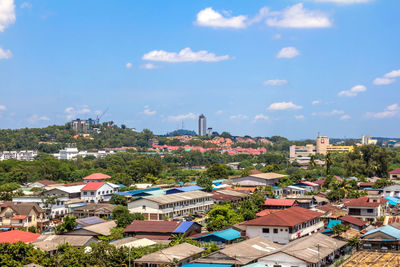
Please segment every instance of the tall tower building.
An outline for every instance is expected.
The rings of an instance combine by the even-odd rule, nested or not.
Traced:
[[[205,136],[206,134],[207,127],[206,126],[206,118],[202,113],[199,117],[198,122],[198,135],[201,136]]]
[[[329,145],[329,138],[325,136],[320,136],[318,133],[318,136],[316,140],[316,153],[325,155],[327,153],[327,149]]]

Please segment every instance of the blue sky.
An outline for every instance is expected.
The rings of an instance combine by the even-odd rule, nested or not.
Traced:
[[[374,136],[398,137],[400,113],[400,0],[328,0],[210,1],[105,1],[97,0],[77,1],[26,1],[0,0],[0,128],[40,127],[53,124],[62,124],[73,118],[93,118],[104,109],[110,108],[103,118],[138,129],[149,128],[159,135],[181,127],[183,120],[185,128],[196,130],[197,116],[202,113],[206,114],[208,126],[219,132],[226,131],[236,135],[268,136],[279,135],[292,139],[313,138],[319,133],[333,137],[359,137],[362,133]]]

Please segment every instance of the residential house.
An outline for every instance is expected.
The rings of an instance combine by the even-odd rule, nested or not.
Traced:
[[[86,201],[84,202],[96,203],[100,202],[109,201],[111,198],[112,194],[117,191],[108,183],[104,182],[89,182],[82,188],[81,189],[81,200]]]
[[[82,228],[88,226],[97,224],[106,222],[106,220],[104,220],[96,216],[91,216],[93,217],[89,217],[76,219],[76,223],[78,224],[77,229]]]
[[[92,243],[98,242],[98,240],[91,236],[84,236],[64,235],[43,235],[32,242],[33,246],[42,250],[42,251],[49,252],[50,256],[54,255],[57,250],[59,245],[66,244],[76,247],[84,247],[88,246]]]
[[[271,173],[250,174],[249,176],[234,178],[230,179],[232,180],[232,184],[236,185],[245,186],[264,186],[269,185],[273,186],[274,185],[278,185],[281,179],[282,179],[288,176],[276,173],[270,172]]]
[[[44,216],[44,211],[35,203],[22,203],[20,204],[16,204],[8,206],[1,211],[0,216],[0,224],[1,228],[6,229],[15,229],[22,228],[27,229],[30,227],[41,227],[43,222]]]
[[[29,185],[30,188],[35,188],[33,187],[41,188],[50,187],[59,186],[63,184],[59,183],[49,180],[45,179],[43,180],[39,180],[30,184]]]
[[[301,182],[294,184],[294,186],[303,188],[308,192],[316,192],[320,189],[320,185],[319,184],[307,181],[301,181]]]
[[[373,187],[375,184],[375,182],[362,182],[358,183],[358,187],[361,191],[362,190],[370,188],[374,188]]]
[[[336,239],[327,236],[319,233],[318,233],[293,241],[277,250],[272,251],[265,256],[258,259],[258,262],[264,266],[275,266],[288,267],[292,266],[303,267],[326,266],[331,266],[332,263],[343,254],[346,242]]]
[[[297,203],[296,199],[280,199],[270,198],[265,200],[264,207],[266,209],[285,209],[296,206],[297,204]]]
[[[241,232],[231,228],[224,229],[224,230],[208,233],[209,232],[198,234],[197,235],[190,237],[193,239],[202,242],[212,242],[216,243],[221,246],[222,245],[230,244],[241,237]]]
[[[83,180],[85,183],[94,182],[105,182],[106,180],[111,178],[111,176],[101,173],[94,173],[92,174],[87,176],[83,178]]]
[[[285,198],[290,199],[294,199],[297,201],[297,205],[304,208],[309,209],[315,208],[319,206],[325,205],[330,203],[330,202],[327,198],[316,195],[305,195],[301,196],[288,196]]]
[[[10,231],[0,232],[0,243],[10,243],[12,244],[17,242],[30,243],[34,241],[40,237],[41,235],[39,234],[28,232],[17,230],[12,230]]]
[[[112,228],[116,227],[116,225],[115,221],[107,221],[105,222],[96,224],[83,227],[66,233],[66,235],[85,236],[90,236],[98,238],[100,236],[108,236],[112,233],[110,232]]]
[[[173,238],[173,235],[179,235],[190,236],[201,233],[201,225],[197,223],[193,222],[183,221],[157,221],[139,220],[135,220],[124,229],[124,233],[136,238],[147,238],[153,240],[168,240]]]
[[[395,184],[393,185],[387,186],[383,188],[383,196],[386,197],[400,197],[400,184]]]
[[[400,179],[400,168],[393,170],[389,172],[389,174],[390,180],[398,180],[399,177]]]
[[[306,192],[306,188],[305,190],[304,188],[291,185],[282,188],[283,192],[283,196],[287,197],[289,196],[293,197],[300,196],[304,196]]]
[[[185,186],[181,187],[173,188],[166,190],[166,195],[178,193],[194,191],[199,190],[203,191],[205,189],[201,187],[196,185],[191,185],[193,186]]]
[[[69,199],[65,197],[59,197],[54,199],[49,197],[27,196],[25,197],[13,197],[12,201],[17,204],[26,203],[36,203],[40,206],[39,207],[43,209],[47,218],[50,219],[57,218],[63,216],[68,213],[68,209],[66,207],[66,201]]]
[[[343,210],[338,207],[334,206],[330,204],[325,204],[327,205],[324,205],[316,207],[316,210],[324,213],[323,218],[332,219],[336,219],[343,216],[347,215],[347,211]]]
[[[110,244],[118,248],[123,247],[132,248],[136,248],[152,246],[157,244],[157,242],[151,240],[146,238],[142,238],[140,239],[133,237],[126,237],[118,240],[112,241],[111,240]]]
[[[227,189],[224,189],[220,190],[216,190],[211,193],[212,194],[211,198],[213,199],[215,204],[219,204],[226,203],[236,204],[240,203],[244,200],[250,198],[250,194],[242,192]]]
[[[378,196],[365,196],[357,199],[353,199],[343,200],[344,207],[346,207],[348,211],[348,215],[351,215],[364,220],[370,221],[374,221],[383,214],[383,210],[387,201],[387,200]]]
[[[281,245],[272,242],[268,240],[261,237],[255,237],[241,242],[228,245],[224,248],[220,250],[198,259],[194,262],[199,263],[206,264],[210,266],[224,266],[218,264],[224,264],[232,266],[243,266],[250,263],[255,262],[261,257],[267,255],[267,253],[280,249]]]
[[[110,218],[112,214],[112,212],[115,207],[114,205],[106,203],[89,203],[74,209],[72,212],[73,216],[77,217],[78,218],[82,218],[94,216]]]
[[[74,185],[72,186],[61,186],[53,188],[43,193],[46,196],[64,196],[70,198],[68,199],[79,198],[81,197],[81,189],[86,185]]]
[[[136,200],[127,204],[131,213],[140,213],[150,220],[164,220],[164,218],[175,218],[181,216],[208,211],[212,207],[214,203],[211,197],[212,194],[201,191],[192,191],[188,192],[178,193],[175,194],[150,197]]]
[[[354,217],[350,215],[345,215],[347,216],[340,217],[339,220],[345,225],[351,225],[349,226],[359,231],[363,230],[364,229],[368,226],[368,222],[365,221],[358,218]]]
[[[171,266],[169,265],[180,266],[190,262],[197,258],[199,258],[204,250],[196,246],[187,243],[183,243],[178,245],[161,250],[144,256],[134,261],[136,266],[144,266],[142,267],[149,266],[155,267],[162,266]]]
[[[364,249],[373,249],[371,250],[381,249],[398,251],[400,248],[400,229],[391,225],[387,225],[371,230],[364,234],[361,238],[361,247]]]
[[[293,240],[316,232],[324,227],[324,223],[320,220],[323,213],[302,208],[296,206],[270,214],[242,223],[242,224],[246,226],[246,235],[250,238],[259,236],[274,242],[285,244]]]

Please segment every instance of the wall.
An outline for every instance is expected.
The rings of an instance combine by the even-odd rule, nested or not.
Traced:
[[[281,265],[283,267],[294,267],[292,266],[301,267],[307,267],[307,263],[301,260],[281,252],[280,252],[265,257],[258,260],[258,262],[267,266]]]

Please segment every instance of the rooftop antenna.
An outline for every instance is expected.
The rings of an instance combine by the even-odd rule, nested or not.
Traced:
[[[109,109],[108,107],[99,115],[101,116],[97,115],[96,118],[96,124],[98,125],[100,122],[100,120]]]

